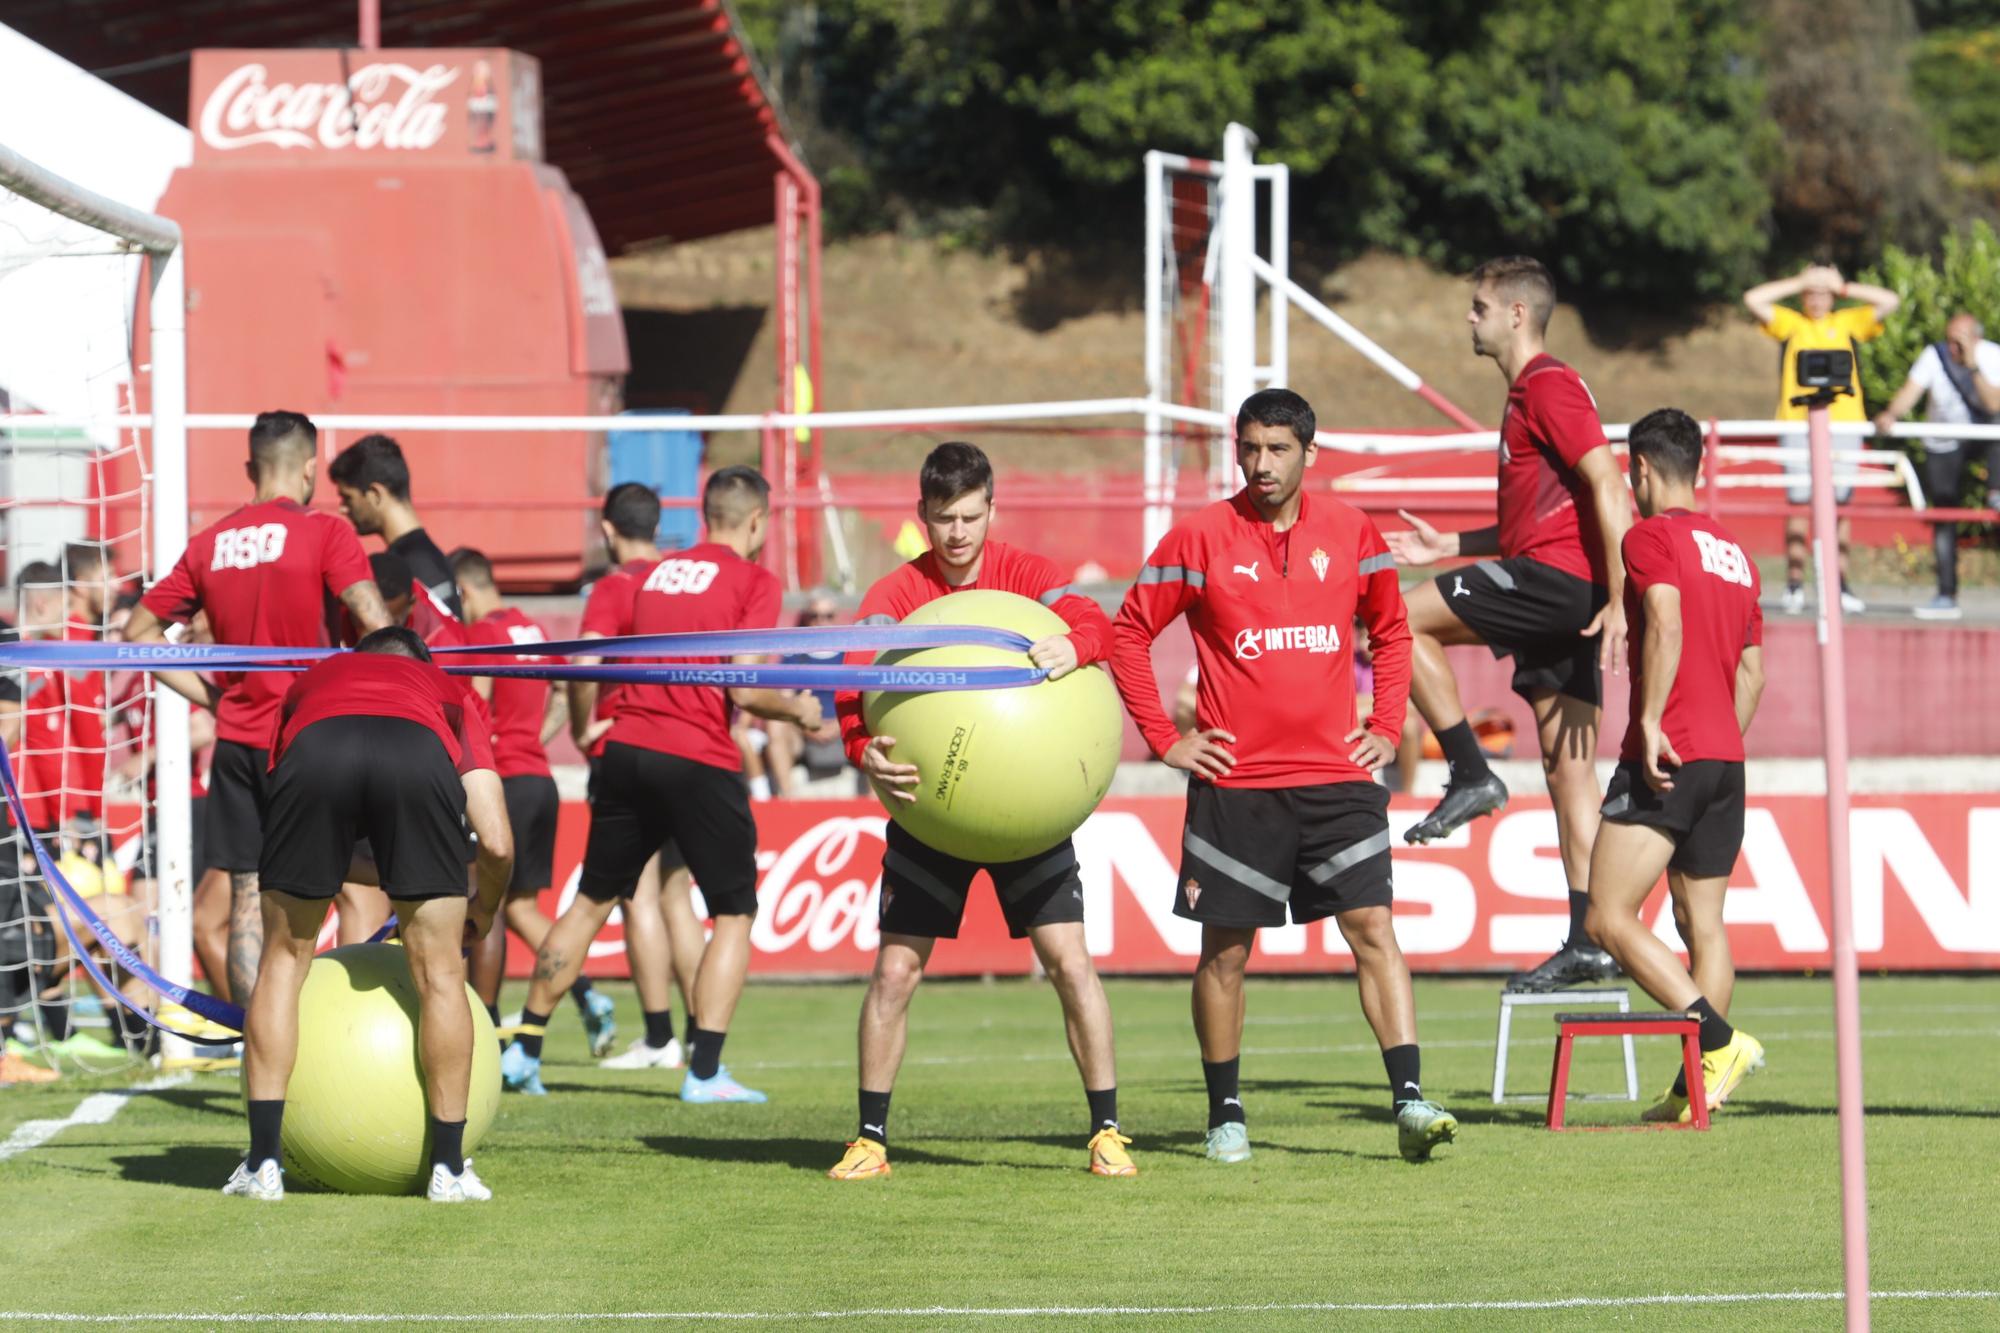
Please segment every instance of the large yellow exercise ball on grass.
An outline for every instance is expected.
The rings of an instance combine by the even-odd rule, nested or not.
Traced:
[[[1119,698],[1106,670],[1093,664],[1056,681],[1003,689],[917,693],[868,692],[863,711],[871,734],[895,738],[891,759],[916,765],[921,775],[915,804],[889,801],[889,813],[905,830],[932,848],[973,862],[992,863],[1024,859],[1055,846],[1078,827],[1107,793],[1123,744]],[[934,600],[911,613],[902,624],[969,625],[1018,631],[1033,641],[1069,630],[1062,618],[1033,600],[1001,591],[969,590]],[[882,652],[876,664],[920,668],[1030,665],[1025,653],[975,645]]]
[[[283,1166],[293,1179],[342,1193],[406,1194],[418,1191],[429,1177],[428,1109],[417,1045],[418,998],[402,946],[364,943],[339,948],[314,959],[300,997],[298,1057],[288,1090],[282,1133]],[[469,1155],[493,1123],[500,1099],[498,1045],[490,1017],[468,986],[466,995],[472,1021],[473,1063],[463,1144]]]

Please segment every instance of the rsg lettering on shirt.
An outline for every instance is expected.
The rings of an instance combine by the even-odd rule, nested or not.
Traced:
[[[1340,629],[1333,625],[1302,625],[1240,630],[1234,639],[1234,653],[1239,660],[1256,660],[1267,652],[1288,651],[1303,651],[1315,654],[1335,654],[1342,650]]]
[[[262,564],[274,563],[281,558],[286,544],[288,530],[284,524],[270,523],[225,530],[216,534],[211,570],[250,569]]]
[[[643,586],[644,591],[670,595],[703,593],[712,585],[720,569],[716,562],[701,560],[669,559],[661,562],[648,576]]]
[[[1745,587],[1753,586],[1749,562],[1738,545],[1709,532],[1697,528],[1689,530],[1698,549],[1704,571]]]

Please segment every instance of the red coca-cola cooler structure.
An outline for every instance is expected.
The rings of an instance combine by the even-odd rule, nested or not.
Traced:
[[[540,69],[534,58],[504,48],[449,50],[207,50],[194,53],[189,97],[195,161],[175,174],[159,206],[186,234],[189,411],[239,413],[282,407],[314,414],[600,415],[618,411],[628,359],[623,327],[602,244],[582,201],[543,156]],[[600,489],[603,436],[589,433],[395,431],[411,464],[415,502],[440,545],[483,548],[514,587],[556,587],[577,579],[593,524],[577,500]],[[189,435],[190,521],[197,530],[245,499],[243,431],[199,430]],[[325,458],[362,432],[322,431]]]

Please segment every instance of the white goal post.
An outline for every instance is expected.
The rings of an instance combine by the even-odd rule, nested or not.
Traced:
[[[87,229],[102,243],[91,248],[66,247],[55,254],[95,253],[140,253],[148,260],[151,362],[147,378],[150,388],[150,450],[146,460],[150,532],[149,563],[156,576],[173,567],[187,543],[186,394],[185,305],[181,231],[173,221],[126,205],[80,186],[0,143],[0,190]],[[189,716],[187,701],[169,690],[157,690],[153,706],[158,864],[160,970],[171,980],[189,984],[193,973]],[[169,1037],[164,1055],[186,1055],[179,1042]]]

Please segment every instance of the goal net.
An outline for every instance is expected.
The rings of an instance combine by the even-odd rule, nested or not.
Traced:
[[[156,333],[179,314],[177,231],[172,224],[98,196],[0,145],[0,311],[0,458],[0,621],[8,638],[78,641],[115,637],[130,604],[156,573],[162,537],[177,551],[186,528],[162,534],[155,513],[160,445],[181,449],[181,432],[140,429],[142,404],[178,421],[182,399],[179,341]],[[127,945],[172,976],[187,977],[190,763],[186,709],[161,703],[143,674],[0,671],[0,726],[28,822],[72,886]],[[13,1074],[107,1071],[150,1053],[144,1031],[83,968],[21,826],[9,811],[0,838],[0,1021]],[[133,364],[134,318],[145,292],[158,313],[151,381]],[[155,1001],[99,953],[95,958],[108,980],[151,1009]]]

